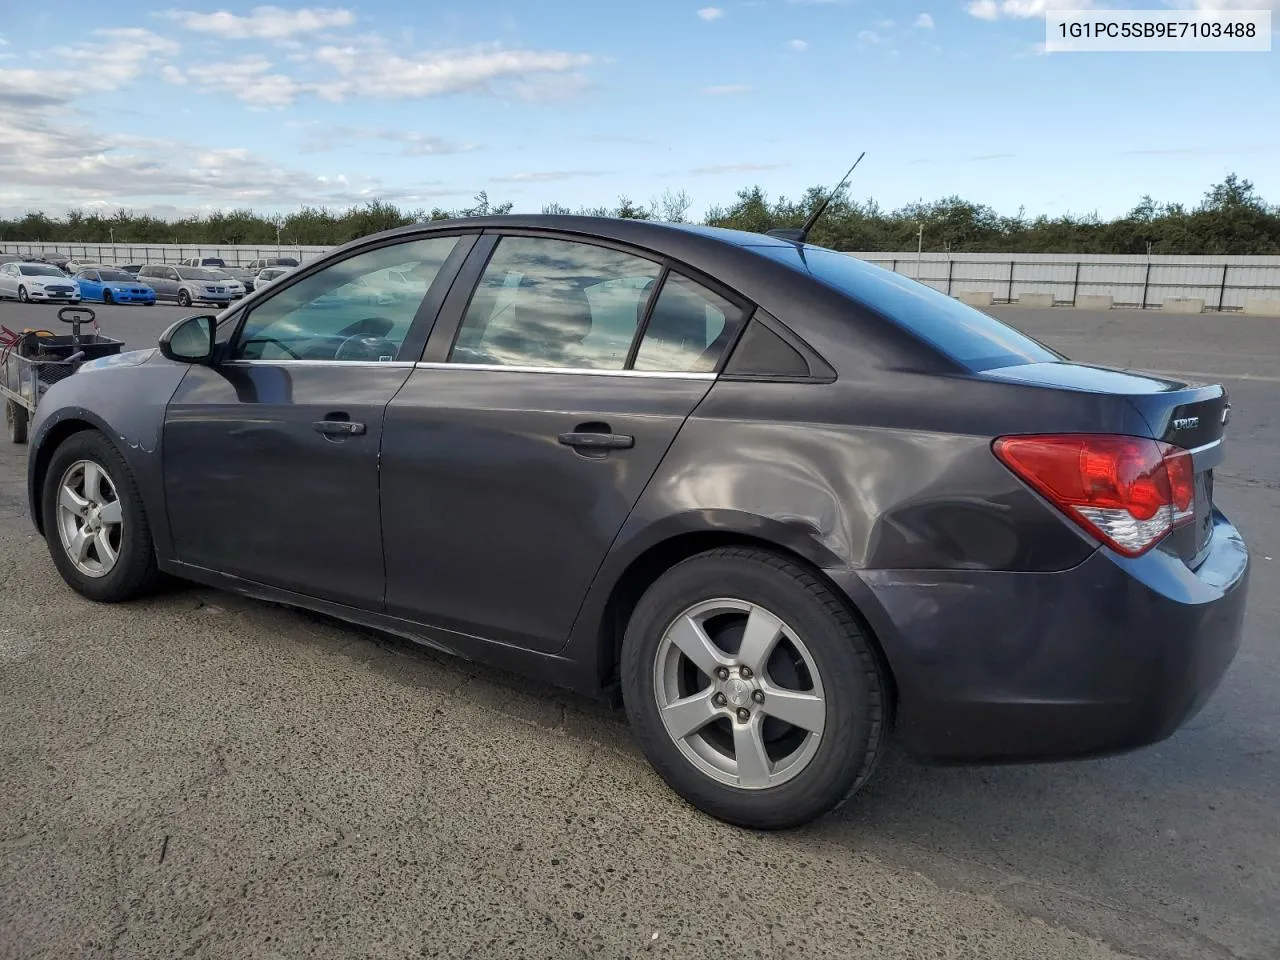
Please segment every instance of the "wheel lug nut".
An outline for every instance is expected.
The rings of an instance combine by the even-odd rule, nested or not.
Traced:
[[[737,711],[737,718],[740,722],[745,723],[749,721],[750,717],[750,711],[745,708],[739,708]]]
[[[727,701],[725,694],[721,693],[716,693],[712,699],[713,704],[718,707],[722,707],[726,705]]]
[[[729,671],[727,667],[720,666],[715,670],[717,678],[723,681],[729,679]]]
[[[750,679],[752,676],[752,672],[750,668],[744,665],[740,667],[739,674],[744,679]]]
[[[759,690],[755,690],[752,694],[753,701],[759,704],[764,702],[765,698],[763,691]]]

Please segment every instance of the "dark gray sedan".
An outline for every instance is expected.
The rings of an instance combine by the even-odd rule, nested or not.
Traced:
[[[216,316],[193,316],[170,327],[156,348],[94,361],[47,391],[32,429],[29,484],[31,512],[64,579],[84,596],[109,603],[141,596],[164,574],[315,610],[622,703],[653,766],[688,801],[732,823],[768,829],[799,825],[832,809],[866,782],[891,728],[914,755],[937,761],[1040,761],[1125,751],[1165,738],[1202,707],[1235,656],[1245,602],[1248,554],[1240,534],[1213,504],[1213,469],[1222,462],[1229,407],[1224,389],[1076,364],[978,311],[895,273],[793,239],[636,221],[532,215],[425,224],[361,239],[302,267]]]

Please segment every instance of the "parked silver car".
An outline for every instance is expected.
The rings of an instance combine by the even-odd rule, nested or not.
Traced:
[[[219,278],[218,271],[195,267],[150,264],[142,267],[137,277],[155,289],[158,300],[176,301],[179,305],[185,307],[197,302],[206,302],[225,306],[236,298],[226,280]]]
[[[78,303],[82,297],[78,283],[56,266],[48,263],[18,262],[0,263],[0,298],[12,298],[24,302],[39,302],[54,301],[68,303]]]

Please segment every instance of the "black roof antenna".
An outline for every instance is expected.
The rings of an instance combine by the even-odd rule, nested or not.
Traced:
[[[768,231],[765,235],[791,241],[801,245],[805,243],[808,235],[831,201],[849,179],[857,166],[865,155],[863,151],[839,183],[814,211],[800,229],[778,229]]]

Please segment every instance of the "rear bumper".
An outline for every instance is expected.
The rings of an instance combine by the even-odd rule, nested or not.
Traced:
[[[1237,529],[1219,512],[1209,554],[1196,571],[1158,549],[1132,561],[1100,548],[1076,568],[1052,574],[973,571],[865,571],[855,595],[870,590],[873,622],[898,688],[897,730],[908,750],[922,759],[944,762],[1011,762],[1050,761],[1126,752],[1167,738],[1202,708],[1223,678],[1240,644],[1249,569],[1248,550]]]

